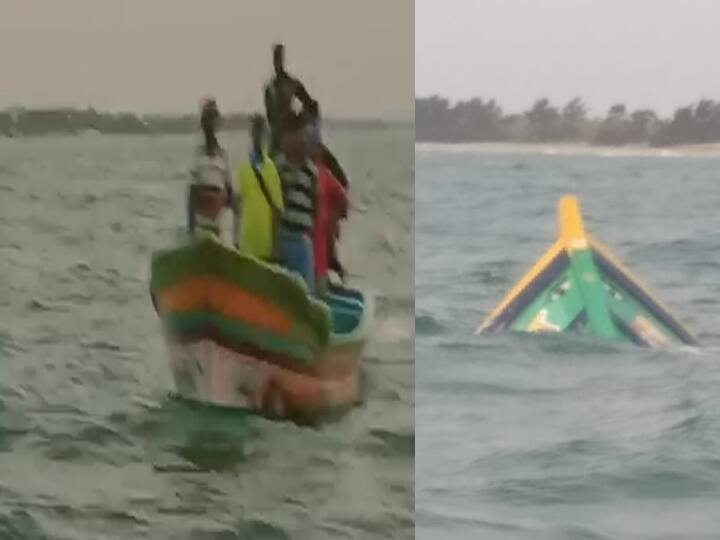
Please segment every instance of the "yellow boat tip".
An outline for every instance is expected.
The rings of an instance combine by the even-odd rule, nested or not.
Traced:
[[[567,195],[560,198],[558,211],[560,238],[567,251],[570,252],[577,250],[587,249],[589,244],[582,219],[579,202],[576,196],[572,195]]]

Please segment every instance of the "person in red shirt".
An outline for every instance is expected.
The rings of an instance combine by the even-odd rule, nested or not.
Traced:
[[[319,127],[316,123],[309,122],[306,129],[309,148],[317,169],[317,202],[313,235],[314,263],[317,295],[322,296],[327,292],[328,280],[328,274],[335,243],[339,221],[347,216],[349,203],[345,189],[332,172],[324,157],[323,147],[321,143]]]

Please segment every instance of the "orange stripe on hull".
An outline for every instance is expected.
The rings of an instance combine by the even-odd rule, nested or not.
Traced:
[[[290,334],[293,326],[291,317],[283,310],[268,302],[263,298],[255,295],[237,286],[209,277],[199,277],[186,280],[162,293],[161,300],[163,310],[167,312],[180,312],[196,310],[210,310],[232,319],[238,319],[253,325],[271,330],[281,335],[286,336]]]

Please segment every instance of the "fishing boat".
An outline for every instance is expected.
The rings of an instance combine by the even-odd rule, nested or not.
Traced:
[[[535,333],[577,332],[604,339],[653,347],[675,344],[698,345],[697,340],[661,302],[604,246],[585,230],[577,197],[565,196],[559,202],[559,238],[488,316],[478,329],[477,334],[505,330]]]
[[[215,236],[209,235],[191,241],[180,247],[156,253],[153,257],[151,275],[151,296],[162,324],[170,355],[170,364],[178,396],[207,404],[251,410],[273,418],[310,419],[356,404],[360,398],[360,369],[363,350],[368,336],[372,315],[372,300],[359,290],[333,288],[325,303],[309,294],[305,283],[297,276],[276,265],[262,261],[224,245]]]

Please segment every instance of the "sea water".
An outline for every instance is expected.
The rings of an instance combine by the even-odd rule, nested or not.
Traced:
[[[376,326],[364,360],[365,403],[345,416],[314,429],[231,412],[192,407],[167,397],[173,386],[160,325],[148,295],[151,252],[171,246],[184,231],[187,177],[197,139],[193,136],[97,136],[0,139],[0,539],[265,539],[412,538],[414,515],[414,342],[413,311],[414,221],[413,132],[411,128],[330,131],[327,139],[351,178],[351,217],[343,227],[341,252],[350,274],[349,283],[376,293]],[[221,138],[235,163],[245,155],[249,143],[243,134],[223,133]]]
[[[417,149],[416,329],[417,379],[416,519],[418,539],[720,539],[720,158],[687,156],[547,155],[435,147]],[[588,229],[627,263],[699,338],[703,347],[651,350],[566,336],[472,335],[479,323],[557,237],[557,200],[567,192],[578,195]]]

